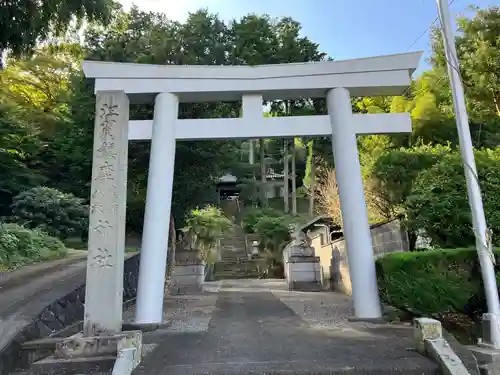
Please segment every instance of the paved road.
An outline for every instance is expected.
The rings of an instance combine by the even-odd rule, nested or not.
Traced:
[[[145,350],[149,352],[134,374],[142,375],[263,374],[395,374],[436,374],[436,366],[425,358],[407,348],[413,347],[411,327],[405,326],[391,326],[348,322],[347,317],[351,314],[350,303],[347,297],[333,293],[309,293],[287,292],[282,280],[233,280],[210,285],[207,293],[196,296],[173,297],[166,302],[166,320],[173,322],[169,328],[145,335]]]
[[[53,296],[57,294],[58,298],[61,290],[67,291],[70,284],[81,284],[85,278],[86,253],[81,253],[66,259],[39,264],[21,269],[13,272],[13,275],[5,274],[0,279],[0,318],[4,319],[14,314],[22,315],[25,312],[30,313],[34,307],[40,304],[44,306],[54,301]]]
[[[67,259],[49,262],[26,267],[11,273],[3,273],[0,277],[0,350],[19,332],[17,331],[27,324],[46,306],[80,286],[85,281],[86,253],[75,255]]]

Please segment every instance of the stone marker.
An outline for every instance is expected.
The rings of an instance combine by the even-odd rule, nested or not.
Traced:
[[[89,225],[89,235],[84,322],[84,336],[93,336],[103,333],[109,334],[121,331],[122,319],[124,254],[128,144],[129,101],[124,91],[105,91],[97,93],[91,193]]]

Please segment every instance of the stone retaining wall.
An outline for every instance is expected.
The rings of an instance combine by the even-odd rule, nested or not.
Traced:
[[[21,347],[22,343],[46,337],[64,336],[64,333],[56,334],[62,330],[66,330],[65,334],[70,335],[81,331],[84,314],[85,292],[85,282],[83,278],[77,287],[67,294],[45,306],[41,311],[33,312],[33,317],[31,321],[26,321],[26,324],[18,327],[17,332],[12,339],[0,348],[0,374],[4,375],[23,365],[23,359],[21,353]],[[140,255],[136,254],[125,260],[124,267],[124,288],[123,292],[124,308],[134,302],[137,292],[139,265]]]
[[[372,239],[373,253],[374,257],[393,252],[403,252],[409,250],[408,237],[406,231],[404,231],[399,220],[394,220],[389,222],[371,226],[370,229]],[[331,279],[333,289],[350,295],[352,291],[345,240],[343,237],[331,243],[333,249]]]
[[[318,229],[317,236],[312,239],[312,245],[315,249],[315,255],[320,257],[323,283],[325,289],[339,291],[347,294],[351,294],[352,289],[348,264],[346,245],[344,237],[340,237],[331,241],[325,241],[321,235],[321,231]],[[387,222],[370,226],[374,257],[393,252],[409,251],[409,244],[407,232],[402,227],[398,219]]]

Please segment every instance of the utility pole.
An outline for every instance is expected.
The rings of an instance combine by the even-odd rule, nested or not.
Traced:
[[[500,305],[494,267],[494,260],[490,248],[491,235],[486,223],[481,194],[477,173],[470,131],[463,86],[461,79],[454,35],[451,27],[448,0],[437,0],[439,14],[449,77],[452,93],[462,159],[463,160],[467,187],[468,197],[476,239],[476,247],[480,263],[488,309],[488,313],[483,315],[483,331],[487,325],[489,332],[483,332],[483,344],[500,350]]]

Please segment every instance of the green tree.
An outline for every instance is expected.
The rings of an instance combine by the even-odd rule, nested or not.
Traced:
[[[76,71],[76,62],[73,56],[65,51],[56,53],[40,49],[31,57],[11,61],[4,70],[0,71],[0,101],[18,107],[18,116],[22,116],[23,120],[37,128],[42,135],[50,134],[60,124],[69,121],[67,104],[71,94],[70,78]]]
[[[467,196],[463,166],[459,152],[454,152],[443,157],[440,161],[430,168],[423,171],[415,180],[410,193],[405,203],[409,228],[414,230],[424,229],[435,245],[439,247],[466,247],[475,243],[475,236],[472,228],[471,214],[467,200]],[[500,201],[500,160],[498,150],[493,151],[476,151],[476,162],[478,169],[478,175],[481,187],[485,212],[489,227],[497,234],[500,229],[500,216],[497,209]],[[495,244],[499,243],[498,237],[493,237]]]
[[[471,18],[461,17],[457,19],[458,29],[458,35],[456,39],[458,53],[460,61],[461,76],[466,88],[466,95],[468,100],[469,110],[474,120],[484,120],[491,116],[500,117],[500,6],[492,6],[485,9],[475,8],[475,15]],[[438,29],[433,32],[432,42],[433,46],[433,52],[432,61],[435,66],[444,70],[446,63],[443,46],[443,41]]]
[[[48,39],[53,35],[57,36],[67,31],[72,22],[76,20],[78,24],[84,21],[91,22],[100,22],[107,23],[111,17],[112,9],[116,7],[114,0],[72,0],[68,1],[56,0],[37,2],[26,0],[4,0],[0,9],[0,55],[7,50],[17,57],[31,53],[40,42]]]
[[[366,181],[372,180],[372,188],[377,190],[379,195],[385,199],[391,208],[393,215],[404,213],[404,207],[406,200],[412,189],[414,181],[419,175],[423,171],[430,168],[442,159],[444,155],[451,152],[450,146],[437,146],[423,145],[419,147],[395,149],[386,151],[376,158],[375,162],[371,166],[365,165],[363,172]]]
[[[10,215],[10,206],[13,197],[22,191],[38,185],[45,180],[43,177],[28,166],[27,159],[38,150],[40,143],[36,132],[27,123],[20,119],[18,108],[4,103],[0,103],[0,173],[2,177],[0,180],[0,216],[6,216]]]
[[[140,11],[134,6],[129,13],[122,12],[116,17],[115,22],[104,29],[98,25],[88,30],[88,53],[89,59],[162,64],[229,64],[233,52],[229,41],[232,35],[225,24],[215,15],[203,10],[190,14],[185,23],[171,22],[162,14]],[[238,162],[239,142],[225,141],[186,141],[177,143],[172,213],[179,222],[190,209],[216,201],[215,185],[219,177],[234,163]],[[149,158],[149,142],[132,142],[129,151],[129,184],[133,188],[129,190],[129,227],[141,231]],[[181,103],[179,118],[205,118],[238,117],[240,108],[240,103]],[[131,117],[138,119],[151,119],[153,115],[153,105],[131,107]]]

